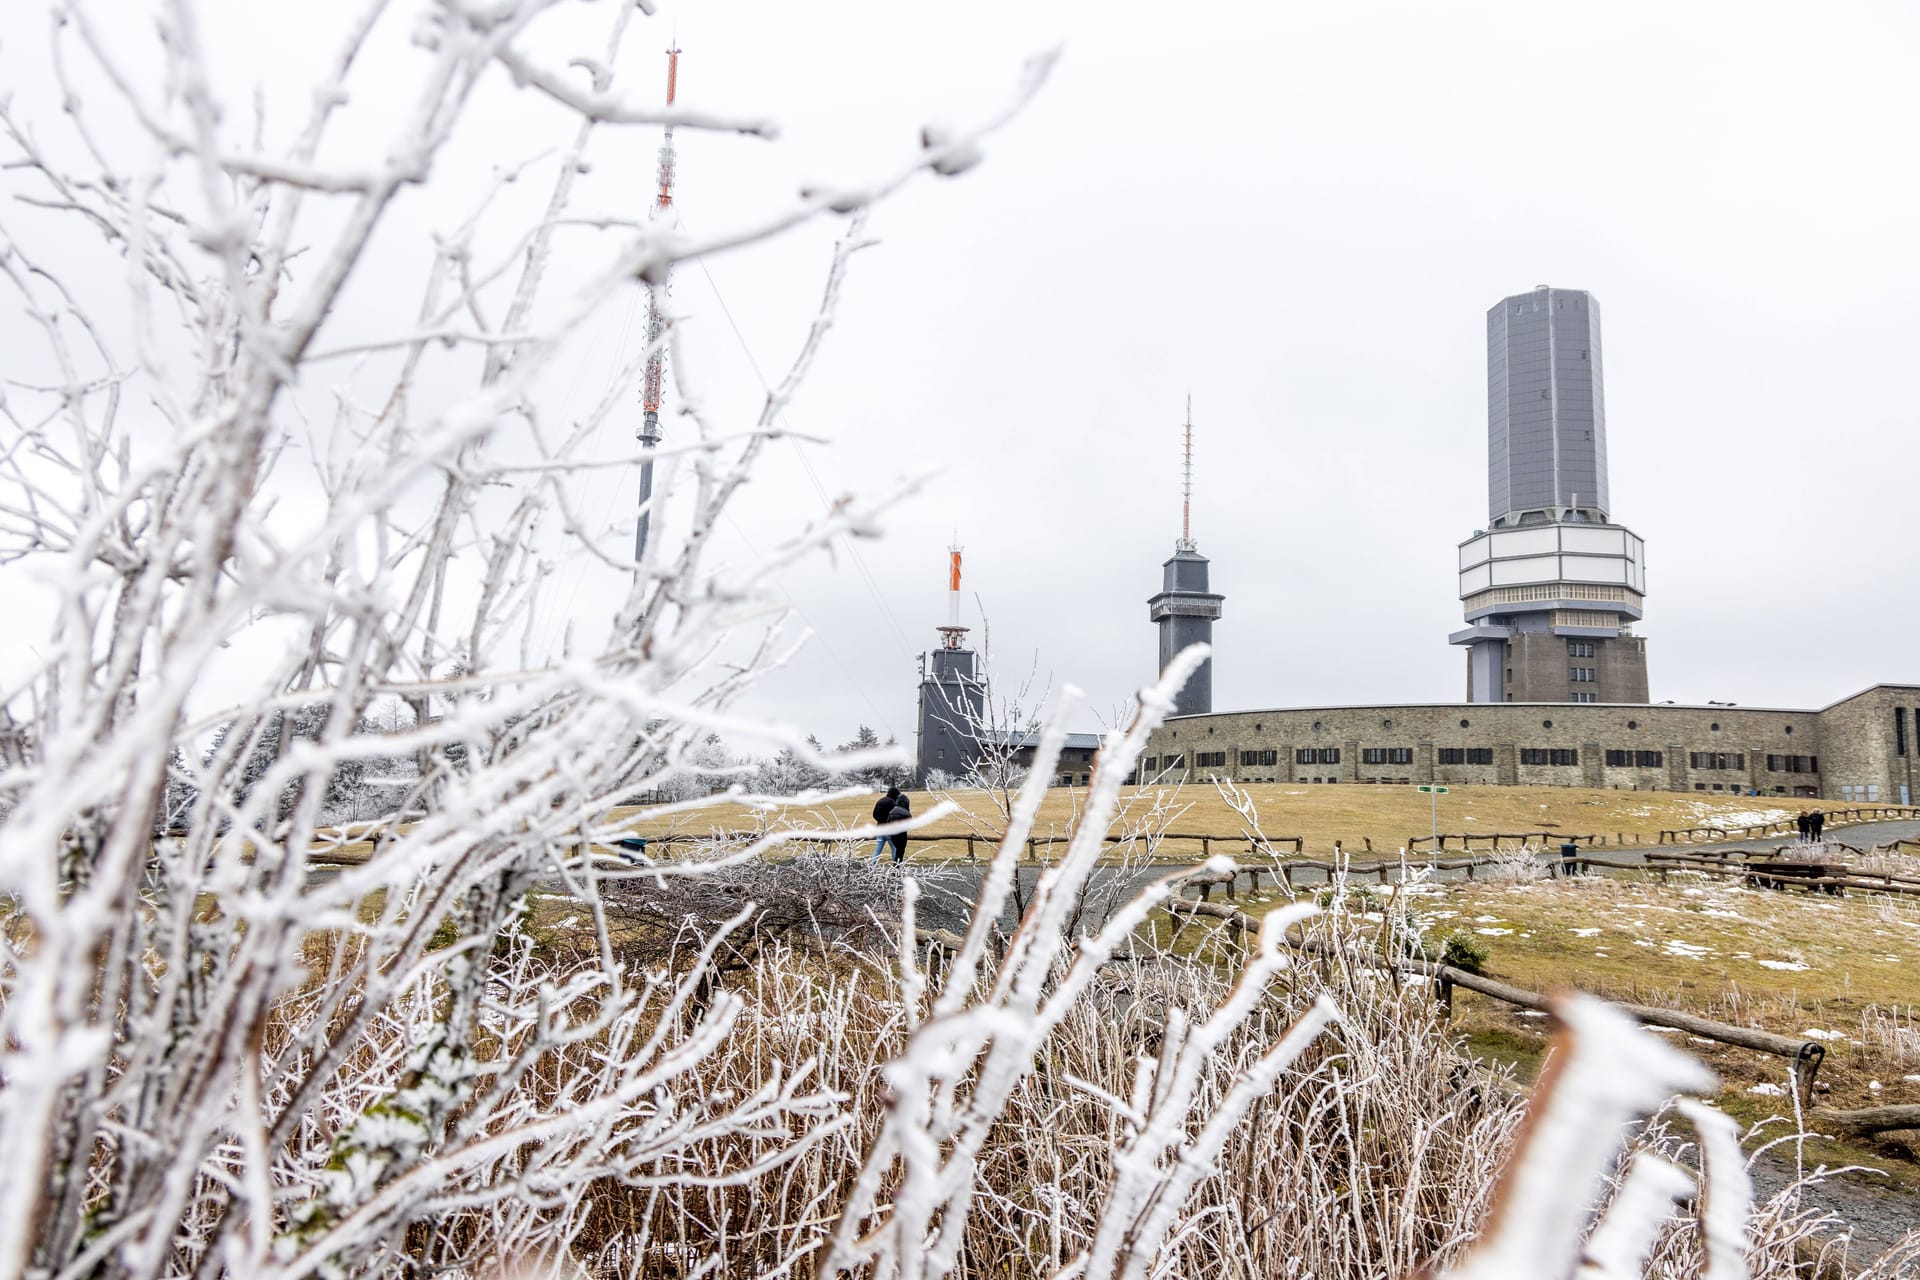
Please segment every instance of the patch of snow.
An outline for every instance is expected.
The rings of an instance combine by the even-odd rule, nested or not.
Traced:
[[[1491,936],[1503,936],[1512,934],[1514,930],[1505,928],[1495,928],[1483,927],[1475,930],[1475,932],[1482,935]]]
[[[1810,1028],[1803,1030],[1801,1034],[1807,1038],[1822,1041],[1845,1041],[1847,1037],[1844,1032],[1833,1030],[1826,1030]]]
[[[1474,918],[1476,923],[1493,924],[1503,923],[1503,918],[1486,915],[1482,915]]]
[[[1585,927],[1583,928],[1576,928],[1571,931],[1575,936],[1584,938],[1595,936],[1603,932],[1602,928],[1596,927]]]
[[[1714,907],[1708,907],[1701,913],[1707,916],[1717,918],[1738,920],[1743,918],[1738,912]]]
[[[1806,971],[1811,967],[1804,963],[1770,960],[1761,960],[1757,962],[1762,966],[1777,971],[1790,971],[1795,972]]]
[[[1549,1016],[1545,1011],[1535,1010],[1519,1010],[1516,1015],[1520,1017],[1537,1019]]]
[[[1786,1092],[1781,1086],[1771,1083],[1761,1083],[1749,1087],[1746,1092],[1757,1095],[1773,1097],[1784,1096]]]
[[[1687,958],[1699,958],[1712,954],[1711,948],[1705,947],[1679,940],[1668,940],[1665,944],[1664,950],[1665,954]]]

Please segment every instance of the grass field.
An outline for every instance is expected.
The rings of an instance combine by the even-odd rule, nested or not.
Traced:
[[[1652,843],[1662,829],[1708,825],[1743,826],[1791,816],[1799,807],[1776,798],[1535,787],[1456,787],[1438,798],[1438,829],[1447,834],[1523,832],[1600,836]],[[1401,786],[1264,784],[1245,787],[1267,837],[1303,837],[1308,852],[1329,852],[1338,840],[1348,852],[1395,852],[1411,837],[1429,835],[1429,796]],[[769,827],[840,828],[867,823],[873,800],[857,798],[826,805],[792,806],[762,814],[731,804],[674,822],[648,820],[643,809],[616,810],[614,815],[645,835],[747,830],[764,820]],[[1246,822],[1207,784],[1179,787],[1126,789],[1132,822],[1157,804],[1166,810],[1168,831],[1231,837],[1245,832]],[[964,811],[930,825],[925,834],[949,836],[998,831],[1001,817],[988,794],[962,791],[948,795]],[[1077,789],[1049,790],[1035,827],[1036,835],[1064,835],[1074,827],[1084,797]],[[914,860],[942,860],[963,854],[963,845],[915,843],[909,849]],[[1187,859],[1198,852],[1192,842],[1171,842],[1162,852]],[[938,797],[912,793],[914,811],[926,813]],[[1111,828],[1116,835],[1128,818]]]
[[[1859,895],[1843,898],[1745,888],[1725,879],[1676,872],[1665,886],[1649,875],[1629,874],[1516,884],[1451,883],[1423,886],[1407,900],[1435,936],[1463,930],[1488,949],[1487,974],[1530,990],[1580,989],[1625,1002],[1674,1008],[1826,1044],[1827,1058],[1819,1070],[1816,1105],[1843,1109],[1920,1102],[1920,901]],[[1786,1061],[1667,1032],[1712,1066],[1724,1084],[1718,1104],[1748,1125],[1792,1111]],[[1532,1076],[1547,1046],[1545,1018],[1470,992],[1455,990],[1455,1024],[1476,1052]],[[1813,1143],[1809,1159],[1869,1165],[1909,1189],[1920,1190],[1920,1167],[1911,1132],[1873,1140]],[[1241,899],[1243,908],[1258,913],[1279,899]]]

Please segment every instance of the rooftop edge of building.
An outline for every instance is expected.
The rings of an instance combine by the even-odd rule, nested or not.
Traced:
[[[1460,709],[1465,711],[1528,707],[1570,709],[1579,712],[1607,708],[1658,712],[1662,710],[1729,711],[1806,715],[1827,711],[1882,689],[1920,693],[1920,682],[1883,681],[1870,685],[1852,694],[1820,707],[1783,707],[1746,704],[1657,702],[1653,703],[1625,702],[1570,703],[1561,701],[1480,703],[1460,701],[1414,701],[1262,707],[1167,716],[1165,722],[1200,719],[1227,715],[1282,714],[1322,711],[1358,711],[1400,709]]]

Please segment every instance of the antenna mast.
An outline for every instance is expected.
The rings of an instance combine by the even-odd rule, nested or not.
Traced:
[[[1183,487],[1182,528],[1180,537],[1176,543],[1176,552],[1191,552],[1197,550],[1197,545],[1191,535],[1190,524],[1192,477],[1192,445],[1191,396],[1188,394],[1183,449]]]
[[[951,545],[949,549],[950,555],[948,591],[948,623],[938,628],[943,648],[953,650],[961,648],[968,628],[960,624],[960,593],[962,548],[958,545]]]
[[[649,450],[661,440],[658,422],[663,389],[665,353],[663,339],[666,321],[663,303],[670,294],[671,274],[660,284],[649,288],[646,333],[649,353],[644,374],[642,391],[643,421],[638,438]],[[672,216],[675,157],[672,122],[665,124],[663,142],[658,154],[657,194],[649,210],[649,220]],[[650,457],[642,461],[639,500],[641,507],[636,533],[635,562],[643,557],[649,533],[653,462]],[[666,106],[674,106],[677,92],[677,64],[680,51],[675,40],[667,51],[668,59]]]

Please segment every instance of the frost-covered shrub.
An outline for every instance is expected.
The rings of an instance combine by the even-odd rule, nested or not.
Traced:
[[[1490,954],[1487,944],[1473,934],[1464,930],[1457,929],[1447,934],[1442,947],[1441,957],[1445,964],[1473,973],[1482,973]]]

